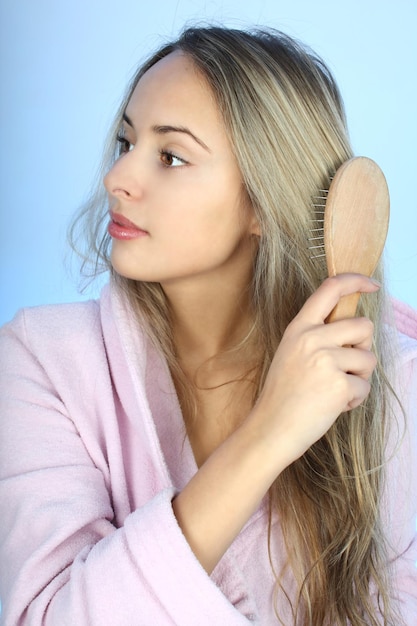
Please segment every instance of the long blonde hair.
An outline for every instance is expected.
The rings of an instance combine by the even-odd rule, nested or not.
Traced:
[[[261,234],[253,276],[252,297],[255,320],[254,331],[263,351],[255,397],[262,387],[272,359],[286,327],[326,275],[324,263],[310,259],[308,236],[314,214],[314,198],[341,164],[352,156],[341,97],[331,74],[321,59],[308,49],[281,32],[269,30],[244,31],[215,27],[186,29],[176,42],[165,45],[142,66],[135,76],[121,105],[109,141],[104,171],[117,156],[115,136],[120,127],[122,114],[140,77],[159,60],[177,49],[189,56],[208,81],[221,111],[248,195],[260,224]],[[278,515],[287,548],[287,564],[276,576],[277,605],[286,598],[292,610],[293,622],[312,626],[352,624],[380,624],[379,615],[384,614],[384,624],[393,624],[389,609],[389,581],[386,575],[385,545],[379,517],[388,407],[388,389],[384,373],[385,347],[381,321],[384,295],[382,289],[378,298],[362,298],[360,313],[372,318],[375,324],[375,348],[379,361],[370,394],[363,406],[340,416],[328,433],[279,476],[270,490],[271,516]],[[146,324],[150,336],[165,356],[181,394],[192,405],[192,391],[177,361],[171,330],[169,305],[159,284],[138,282],[115,275],[116,282],[126,293],[141,322]],[[72,227],[71,236],[74,242],[79,225],[87,233],[85,261],[95,259],[94,273],[101,267],[110,268],[109,239],[103,229],[107,206],[102,192],[96,191]],[[291,571],[298,591],[294,594],[284,587],[284,572]],[[377,590],[379,607],[371,601],[371,587]],[[379,267],[376,277],[383,278]]]

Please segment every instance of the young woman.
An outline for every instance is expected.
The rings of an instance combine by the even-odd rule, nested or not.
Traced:
[[[412,431],[417,419],[417,316],[403,304],[389,305],[379,282],[351,273],[326,280],[324,264],[310,258],[308,240],[314,197],[338,167],[351,156],[340,95],[327,67],[311,52],[280,32],[246,32],[215,27],[190,29],[150,58],[136,75],[117,116],[105,168],[106,199],[98,190],[77,222],[85,234],[88,223],[90,255],[111,270],[111,280],[98,302],[36,308],[20,312],[1,332],[1,590],[4,625],[162,625],[197,626],[260,624],[311,625],[416,624],[417,602],[415,523],[416,479]],[[355,291],[363,294],[358,318],[325,324],[325,320],[340,298]]]

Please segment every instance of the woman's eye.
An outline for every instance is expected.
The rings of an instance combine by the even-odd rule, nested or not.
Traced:
[[[122,155],[132,150],[134,146],[135,145],[131,143],[122,135],[117,135],[116,139],[119,144],[119,155]]]
[[[183,159],[170,152],[165,150],[160,150],[160,156],[161,160],[164,166],[168,168],[182,166],[188,163]]]

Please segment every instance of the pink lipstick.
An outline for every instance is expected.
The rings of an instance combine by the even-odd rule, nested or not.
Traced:
[[[120,214],[110,211],[110,215],[111,219],[108,226],[108,232],[111,237],[122,240],[129,240],[148,235],[148,232],[141,229],[132,222]]]

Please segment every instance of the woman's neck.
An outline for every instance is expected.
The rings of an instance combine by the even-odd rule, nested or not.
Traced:
[[[253,322],[249,283],[237,283],[222,285],[210,285],[200,281],[199,285],[183,283],[179,285],[162,285],[170,304],[174,341],[179,358],[201,364],[216,355],[227,351],[237,346],[250,330]]]

